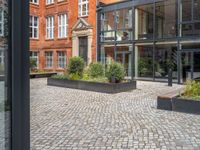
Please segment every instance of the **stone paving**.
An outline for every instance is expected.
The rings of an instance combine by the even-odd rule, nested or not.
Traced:
[[[133,91],[113,95],[70,89],[47,86],[46,83],[46,79],[33,79],[31,82],[31,150],[94,150],[92,149],[101,150],[129,150],[166,149],[171,149],[200,150],[200,116],[196,115],[174,112],[159,110],[156,109],[156,98],[159,94],[181,88],[181,85],[174,85],[173,88],[166,86],[166,83],[138,82],[138,89]]]

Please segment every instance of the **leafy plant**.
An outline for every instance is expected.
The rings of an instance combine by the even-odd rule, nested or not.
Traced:
[[[183,97],[185,97],[193,99],[200,100],[200,83],[195,81],[191,81],[189,80],[187,81],[186,82],[186,86],[184,92]]]
[[[33,58],[30,58],[30,67],[31,71],[34,71],[36,69],[37,65],[37,60]]]
[[[109,82],[113,82],[118,83],[122,81],[124,79],[125,75],[125,70],[122,64],[117,62],[112,62],[109,66],[106,72],[106,77],[108,78]]]
[[[53,75],[51,78],[57,79],[66,80],[70,78],[66,75]]]
[[[97,62],[93,63],[92,62],[89,66],[89,71],[88,72],[90,77],[94,78],[103,77],[104,75],[104,68],[102,64],[103,63]]]
[[[79,78],[82,77],[84,68],[84,60],[80,57],[74,57],[70,58],[67,70],[68,70],[68,73],[69,75],[72,74],[71,76],[79,76]]]
[[[73,73],[69,74],[68,78],[71,80],[80,80],[81,78],[81,76],[77,73]]]

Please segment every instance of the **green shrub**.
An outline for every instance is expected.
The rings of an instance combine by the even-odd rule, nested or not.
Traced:
[[[80,80],[81,78],[81,76],[77,73],[73,73],[69,74],[68,78],[71,80]]]
[[[194,99],[196,99],[200,100],[200,83],[195,81],[189,81],[189,79],[186,83],[186,85],[183,96],[186,97]]]
[[[67,70],[68,70],[68,73],[69,75],[72,74],[71,76],[77,76],[82,77],[84,68],[84,60],[80,57],[73,57],[71,58],[70,58]]]
[[[33,58],[30,58],[30,67],[31,71],[34,71],[36,69],[37,65],[37,60]]]
[[[125,75],[125,70],[122,64],[117,62],[112,62],[108,67],[107,71],[106,72],[106,76],[110,82],[114,82],[116,83],[120,82],[124,79]]]
[[[57,79],[66,80],[70,78],[66,75],[53,75],[52,78]]]
[[[96,63],[91,63],[89,66],[89,72],[88,72],[90,77],[93,78],[103,77],[104,75],[104,68],[102,64],[98,62],[94,62]]]

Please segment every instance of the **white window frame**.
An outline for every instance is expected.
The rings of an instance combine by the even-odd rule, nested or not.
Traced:
[[[38,5],[39,4],[39,0],[30,0],[30,3],[37,4]]]
[[[59,15],[58,16],[58,38],[66,38],[68,35],[68,18],[67,14],[61,14]]]
[[[32,29],[32,35],[29,37],[33,39],[38,39],[39,37],[39,17],[37,16],[30,16],[29,20],[30,18],[30,21],[33,20],[31,21],[33,22],[29,22],[29,27],[31,31]],[[35,22],[35,18],[37,21],[35,26],[35,24],[34,20]],[[35,32],[36,30],[36,37],[35,35],[34,31]]]
[[[0,9],[0,29],[1,33],[0,31],[0,36],[4,36],[4,10],[2,9]]]
[[[57,53],[58,59],[57,58],[58,63],[57,61],[58,67],[59,68],[60,68],[64,69],[66,66],[66,53],[64,51],[60,51]]]
[[[84,17],[89,15],[89,0],[78,0],[78,11],[79,17]],[[86,11],[83,11],[84,6],[86,6]]]
[[[36,66],[38,69],[39,65],[39,55],[38,57],[39,52],[34,51],[30,51],[30,57],[31,59],[35,59],[36,61],[36,65],[38,66]]]
[[[54,0],[46,0],[46,5],[53,4],[54,2]]]
[[[50,16],[46,17],[46,39],[53,39],[54,37],[54,16]]]
[[[49,69],[52,68],[53,68],[53,52],[47,51],[49,52],[45,52],[45,68]]]

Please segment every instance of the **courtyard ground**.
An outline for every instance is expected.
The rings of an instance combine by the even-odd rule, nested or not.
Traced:
[[[181,88],[181,85],[175,85],[172,87],[168,87],[166,83],[145,82],[139,81],[137,90],[112,95],[64,88],[47,86],[46,79],[31,79],[31,150],[81,150],[105,149],[107,150],[150,149],[183,149],[187,150],[200,149],[200,116],[196,115],[174,112],[159,110],[156,109],[156,99],[159,94]]]

